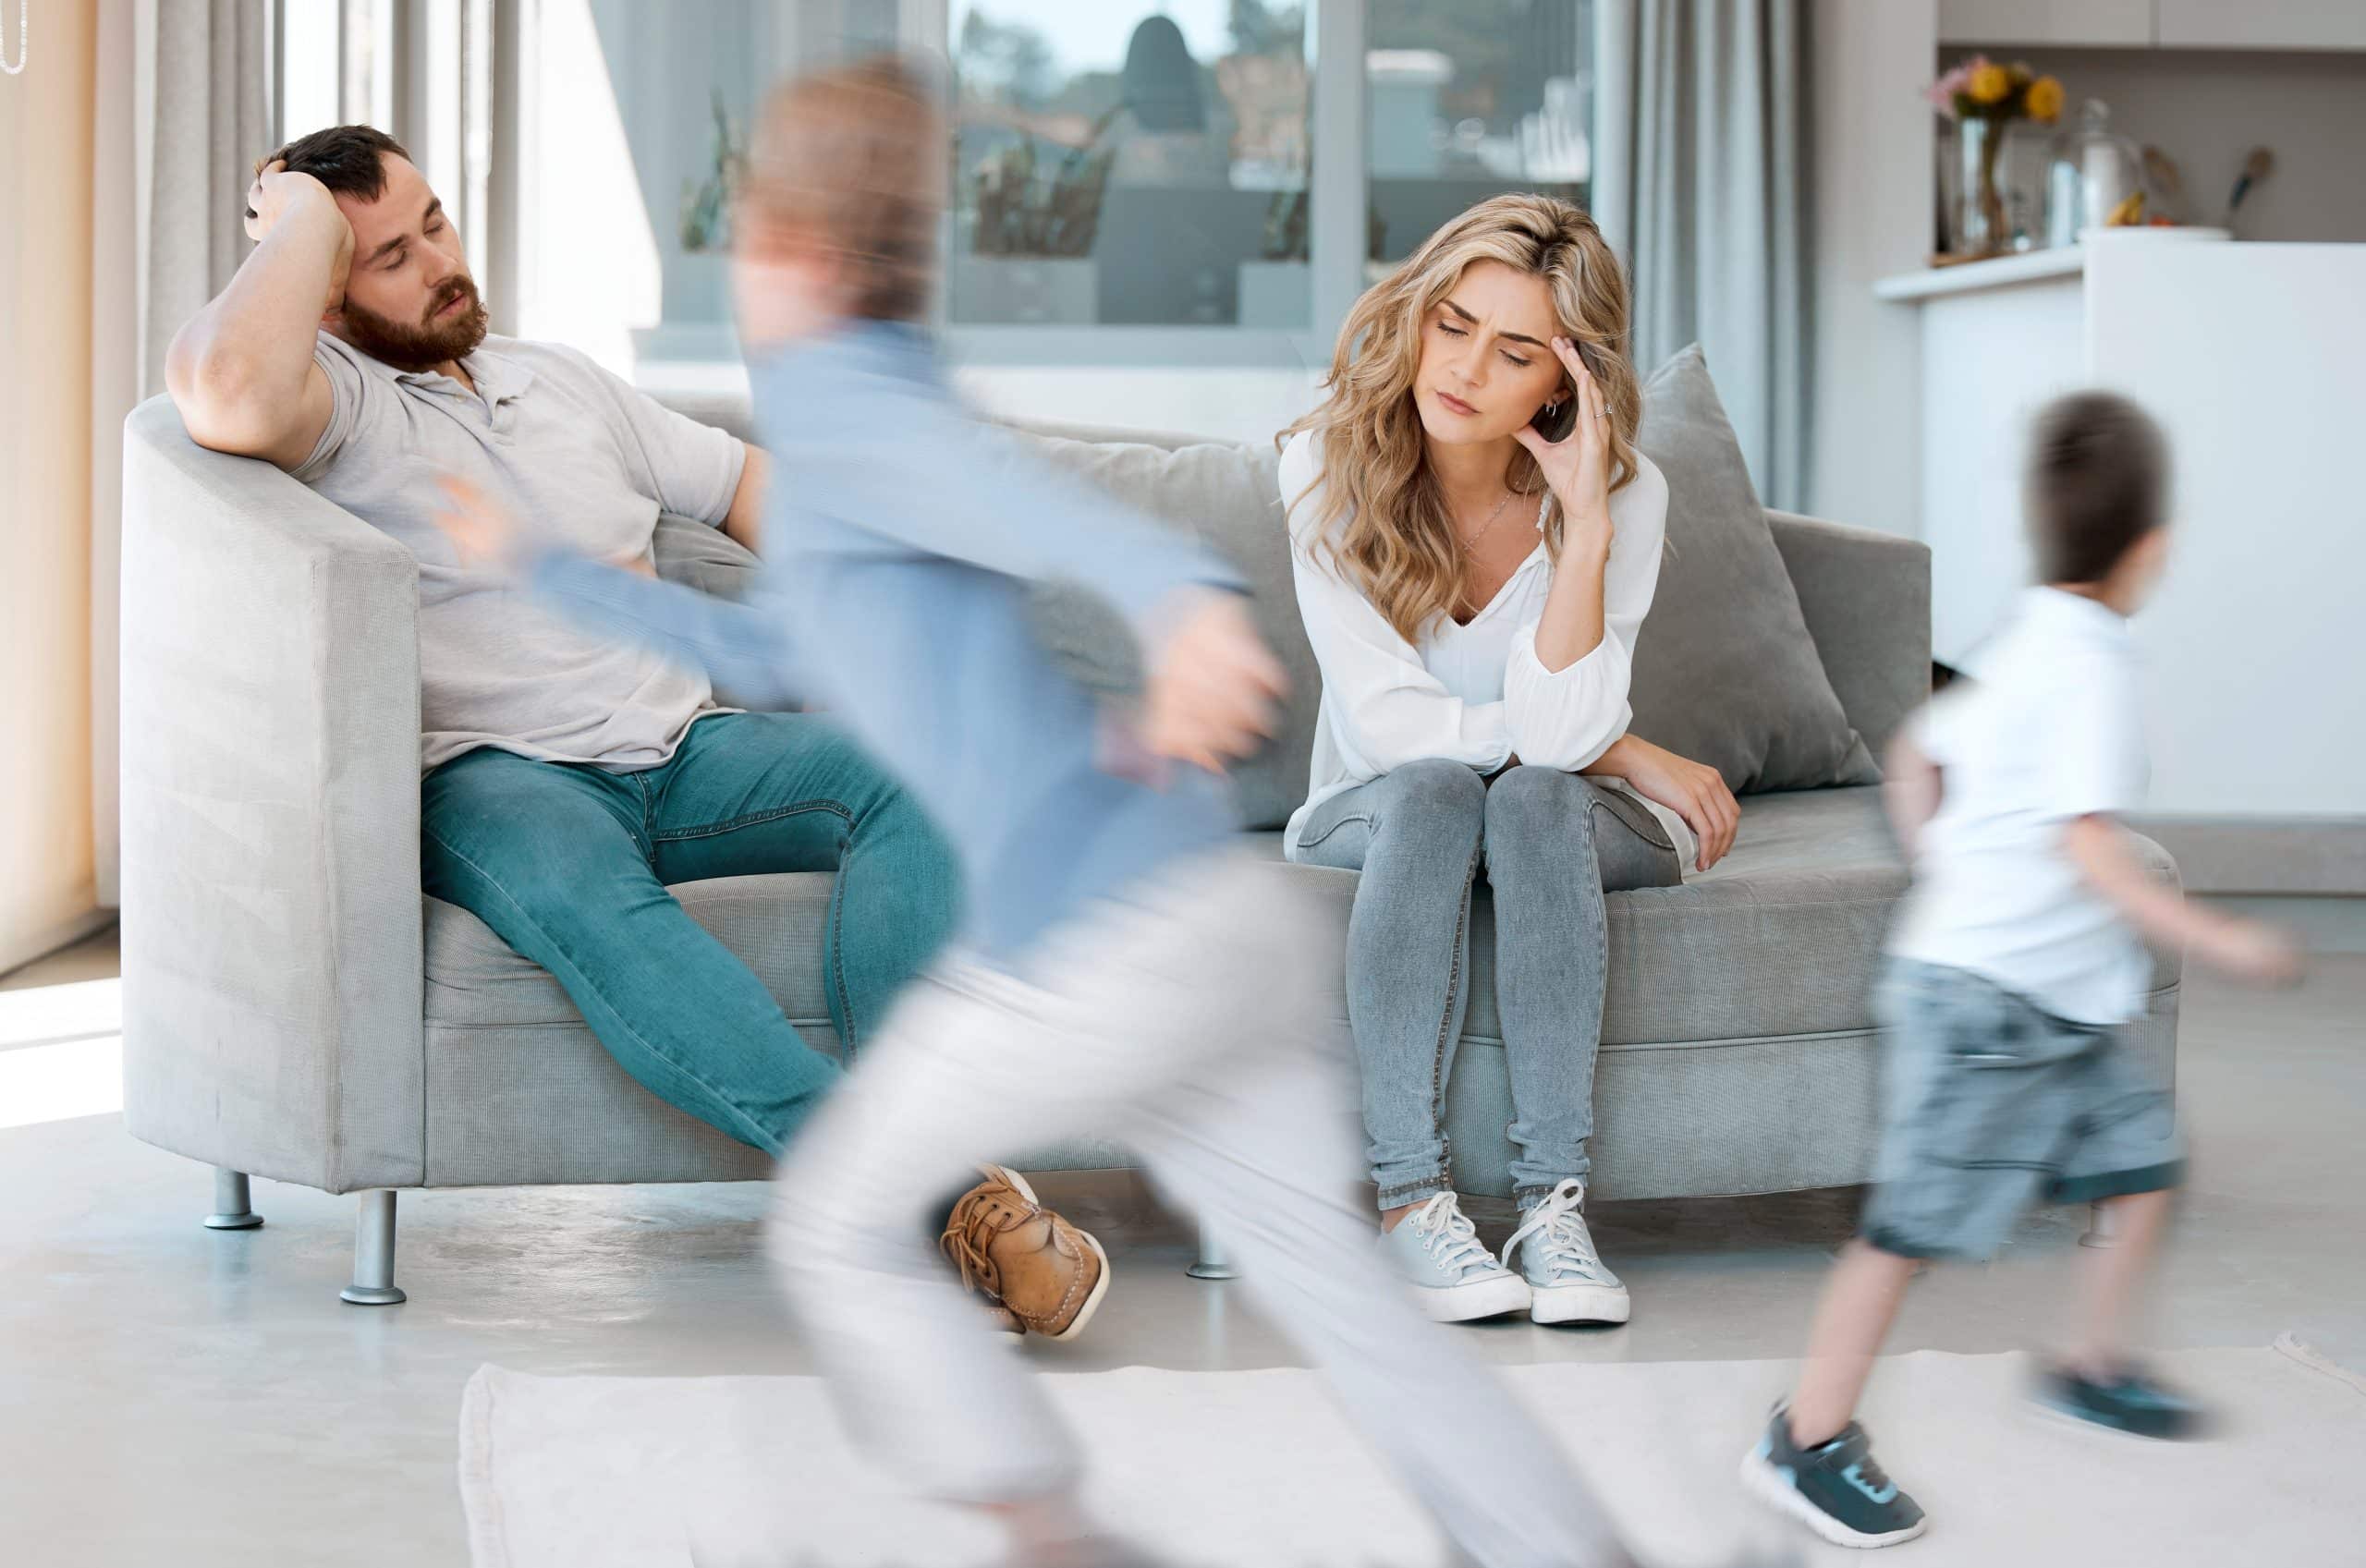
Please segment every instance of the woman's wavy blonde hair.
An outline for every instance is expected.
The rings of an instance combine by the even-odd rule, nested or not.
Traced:
[[[1413,396],[1425,319],[1474,261],[1494,261],[1544,280],[1552,297],[1558,333],[1584,346],[1610,414],[1614,492],[1630,481],[1638,469],[1634,441],[1642,404],[1640,384],[1628,358],[1629,299],[1623,271],[1590,215],[1568,202],[1539,194],[1509,194],[1481,201],[1434,233],[1397,271],[1362,294],[1342,328],[1323,405],[1282,432],[1277,443],[1303,430],[1319,436],[1324,483],[1314,534],[1332,563],[1409,642],[1439,616],[1451,616],[1461,593],[1464,560],[1441,492],[1427,461],[1424,433]],[[1505,480],[1517,495],[1536,496],[1545,488],[1534,457],[1522,447],[1514,452]],[[1553,505],[1544,525],[1549,547],[1557,557],[1563,519]]]

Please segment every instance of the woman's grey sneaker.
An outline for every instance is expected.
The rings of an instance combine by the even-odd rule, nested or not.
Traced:
[[[1379,1238],[1381,1257],[1411,1288],[1416,1304],[1433,1322],[1467,1321],[1526,1310],[1531,1299],[1528,1283],[1503,1266],[1477,1237],[1471,1222],[1460,1212],[1455,1193],[1445,1191],[1429,1199]]]
[[[2179,1440],[2198,1435],[2201,1414],[2191,1401],[2137,1372],[2129,1372],[2108,1381],[2094,1381],[2057,1367],[2045,1372],[2036,1396],[2045,1408],[2061,1416],[2130,1435],[2159,1440]]]
[[[1503,1260],[1508,1268],[1517,1255],[1520,1272],[1531,1289],[1531,1319],[1540,1324],[1591,1323],[1627,1323],[1631,1310],[1628,1289],[1600,1259],[1581,1211],[1586,1188],[1575,1179],[1565,1179],[1545,1197],[1528,1209],[1505,1247]]]
[[[1745,1488],[1766,1503],[1799,1520],[1829,1542],[1860,1550],[1895,1545],[1921,1536],[1927,1525],[1921,1508],[1884,1474],[1871,1454],[1869,1435],[1853,1420],[1835,1438],[1806,1449],[1792,1441],[1787,1408],[1776,1408],[1760,1442],[1744,1457],[1740,1472]]]

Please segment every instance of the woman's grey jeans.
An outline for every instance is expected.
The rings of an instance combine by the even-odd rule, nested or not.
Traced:
[[[1634,799],[1559,770],[1519,764],[1488,780],[1462,763],[1423,759],[1324,801],[1301,827],[1299,859],[1360,871],[1347,953],[1348,1010],[1361,1070],[1361,1100],[1372,1176],[1383,1209],[1417,1202],[1453,1187],[1451,1149],[1443,1126],[1444,1100],[1466,1010],[1472,883],[1482,869],[1494,893],[1496,998],[1513,1100],[1514,1185],[1522,1205],[1546,1195],[1565,1177],[1586,1178],[1606,968],[1604,891],[1674,884],[1681,879],[1677,853],[1658,822]]]

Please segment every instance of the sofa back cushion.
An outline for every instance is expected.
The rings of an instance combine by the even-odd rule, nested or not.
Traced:
[[[1233,774],[1245,827],[1278,829],[1304,797],[1320,694],[1320,672],[1298,614],[1274,450],[1174,437],[1132,441],[1084,430],[1071,435],[1039,427],[1014,427],[1018,437],[1053,466],[1078,475],[1148,515],[1206,543],[1231,562],[1250,586],[1257,625],[1288,672],[1291,690],[1274,740]],[[1077,585],[1050,583],[1033,594],[1037,633],[1076,677],[1097,689],[1123,695],[1140,686],[1140,660],[1129,631],[1104,600]],[[661,518],[653,553],[660,576],[726,597],[739,598],[757,562],[718,530],[682,519]],[[720,404],[697,410],[722,424],[730,408]]]
[[[1247,581],[1259,630],[1287,669],[1290,689],[1274,739],[1232,775],[1245,827],[1279,828],[1305,796],[1321,686],[1320,672],[1298,613],[1286,529],[1279,502],[1276,453],[1270,447],[1204,442],[1177,446],[1025,433],[1020,436],[1051,463],[1085,479],[1154,518],[1189,534],[1226,557]],[[1083,680],[1105,689],[1127,689],[1140,684],[1139,660],[1126,629],[1102,600],[1079,588],[1054,584],[1036,595],[1038,633]]]
[[[1666,547],[1653,603],[1636,641],[1630,697],[1632,734],[1717,769],[1736,793],[1869,783],[1879,771],[1834,690],[1697,344],[1679,352],[1647,381],[1639,446],[1663,471],[1669,490]]]

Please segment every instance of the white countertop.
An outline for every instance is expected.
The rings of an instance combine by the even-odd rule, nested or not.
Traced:
[[[1927,269],[1881,279],[1872,286],[1876,298],[1892,301],[1906,301],[2077,274],[2084,271],[2085,247],[2070,246],[2031,251],[1945,267]]]
[[[2226,229],[2196,225],[2171,227],[2136,227],[2121,230],[2088,230],[2081,244],[2031,251],[1946,267],[1926,269],[1881,279],[1872,286],[1875,298],[1887,301],[1909,301],[2038,282],[2082,273],[2089,250],[2095,245],[2131,246],[2225,242],[2233,237]]]

